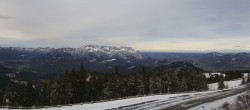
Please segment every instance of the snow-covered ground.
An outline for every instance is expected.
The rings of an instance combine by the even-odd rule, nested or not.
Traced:
[[[148,110],[158,110],[163,109],[167,107],[169,107],[173,105],[177,105],[186,102],[196,99],[209,97],[219,95],[223,94],[222,93],[217,91],[208,91],[204,92],[187,93],[175,94],[170,94],[160,95],[156,95],[141,97],[133,98],[118,100],[111,101],[105,102],[94,103],[84,104],[73,105],[60,107],[56,107],[39,109],[40,110],[103,110],[108,109],[119,108],[119,110],[139,110],[143,109]],[[210,105],[217,107],[221,105],[221,103],[218,105]]]
[[[119,110],[134,110],[145,109],[156,110],[161,109],[175,105],[190,101],[196,99],[204,98],[212,96],[222,95],[224,93],[222,92],[217,92],[221,90],[214,90],[217,85],[217,83],[213,84],[210,84],[212,88],[209,89],[214,91],[195,92],[193,93],[189,93],[169,94],[163,94],[147,96],[135,97],[123,99],[108,101],[99,102],[95,103],[87,103],[71,105],[59,106],[55,107],[51,107],[39,109],[40,110],[102,110],[115,108],[119,108]],[[238,85],[240,85],[241,79],[237,80],[228,82],[229,89],[230,89],[234,90],[238,88],[239,88],[243,87]],[[218,101],[222,103],[220,103],[214,102],[219,105],[214,105],[213,103],[205,105],[208,107],[217,107],[221,105],[225,102],[221,101]],[[228,97],[232,100],[233,98]],[[225,100],[230,100],[228,99],[222,99]],[[200,109],[199,106],[198,109]]]
[[[57,107],[53,108],[49,108],[39,109],[42,110],[67,110],[71,109],[78,110],[103,110],[107,109],[118,108],[122,110],[126,110],[133,109],[133,110],[146,108],[147,109],[159,109],[187,101],[195,99],[213,95],[219,94],[217,88],[218,88],[218,84],[216,83],[212,84],[209,84],[209,90],[211,90],[212,91],[201,92],[189,93],[171,94],[155,95],[149,96],[137,97],[125,99],[111,101],[95,103],[81,104],[69,106]],[[239,80],[228,81],[224,83],[229,86],[227,87],[230,89],[231,89],[239,87],[241,83],[241,79],[237,79]],[[216,106],[216,105],[211,104],[211,108],[213,106],[217,107],[223,104],[221,104],[221,103]],[[237,96],[229,98],[233,99]]]
[[[218,100],[208,103],[200,105],[196,107],[189,109],[192,110],[215,110],[219,108],[221,106],[226,102],[231,103],[229,104],[233,104],[237,96],[241,95],[242,94],[247,93],[245,92],[240,94],[239,94],[229,97]],[[241,85],[242,79],[239,79],[231,81],[226,81],[225,84],[228,85],[229,90],[230,89],[239,87]],[[212,83],[214,84],[209,84],[209,90],[217,90],[218,86],[218,84],[216,83]]]
[[[177,94],[173,94],[155,95],[142,97],[130,98],[126,99],[118,100],[103,102],[96,103],[82,104],[59,107],[57,107],[38,109],[41,110],[103,110],[107,109],[118,108],[121,110],[127,110],[146,109],[161,109],[157,107],[162,107],[159,105],[164,105],[165,108],[167,106],[165,105],[171,106],[171,105],[180,103],[184,101],[189,101],[187,100],[195,99],[201,97],[206,97],[207,95],[211,95],[216,93],[218,91],[208,91],[204,92],[186,93]]]
[[[235,88],[239,87],[241,85],[242,79],[236,79],[238,80],[226,81],[224,82],[227,87],[228,85],[228,89]],[[218,90],[218,83],[211,83],[213,84],[208,84],[209,90],[213,91],[214,90]]]
[[[246,92],[239,94],[229,97],[218,100],[208,103],[203,104],[193,108],[189,109],[190,110],[219,110],[219,106],[220,107],[226,102],[230,103],[228,104],[233,104],[235,101],[237,97],[238,96],[239,96],[246,93]]]

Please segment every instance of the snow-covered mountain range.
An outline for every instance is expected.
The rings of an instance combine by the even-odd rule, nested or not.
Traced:
[[[177,61],[185,61],[190,62],[196,66],[209,71],[212,70],[216,71],[235,70],[248,70],[250,63],[250,53],[219,53],[215,52],[209,53],[152,53],[143,53],[136,50],[130,47],[120,46],[111,46],[91,45],[87,45],[77,48],[48,48],[50,47],[42,48],[32,48],[10,47],[0,47],[0,64],[7,67],[14,68],[36,71],[44,73],[60,73],[73,68],[77,68],[80,64],[84,64],[87,69],[95,71],[109,71],[117,65],[120,67],[120,70],[125,72],[128,70],[135,69],[138,67],[143,65],[152,67],[164,65]]]
[[[81,64],[85,64],[86,68],[90,69],[94,71],[107,71],[111,69],[116,65],[120,66],[127,69],[132,66],[141,65],[147,64],[153,62],[150,58],[144,54],[130,47],[120,46],[109,46],[91,45],[87,45],[79,48],[48,48],[50,47],[42,48],[33,48],[11,47],[0,47],[0,65],[4,65],[8,67],[18,67],[35,69],[44,73],[50,73],[61,72],[74,67],[78,67]]]
[[[75,53],[77,54],[75,55],[82,57],[82,56],[87,57],[89,57],[90,54],[92,54],[98,57],[116,58],[118,57],[119,58],[123,60],[130,60],[131,58],[134,59],[139,60],[143,60],[147,58],[147,57],[138,51],[137,51],[130,47],[120,46],[106,46],[92,45],[88,45],[80,48],[76,49]]]
[[[15,51],[15,54],[21,56],[30,56],[46,54],[53,53],[56,51],[62,53],[66,53],[71,55],[74,57],[82,57],[91,58],[100,57],[107,58],[107,61],[109,57],[110,59],[114,58],[117,58],[121,60],[132,60],[130,59],[137,60],[143,60],[147,58],[149,58],[138,51],[134,50],[132,47],[118,46],[109,46],[91,45],[87,45],[79,48],[48,48],[50,47],[44,48],[30,48],[12,47],[2,47],[0,48],[0,52],[11,52]],[[33,55],[30,55],[31,54]]]

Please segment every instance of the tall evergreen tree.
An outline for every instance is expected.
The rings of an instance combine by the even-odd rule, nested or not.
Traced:
[[[103,91],[104,93],[103,92],[104,96],[104,99],[110,99],[119,98],[120,96],[120,83],[118,79],[112,79],[114,80],[109,80],[106,84],[106,86]]]
[[[156,83],[155,81],[156,85],[155,93],[163,93],[163,85],[162,84],[163,82],[161,77],[157,76],[156,79]]]
[[[218,89],[221,90],[225,88],[224,77],[223,75],[219,75]]]
[[[247,79],[247,83],[250,83],[250,76],[248,72]]]
[[[207,84],[205,75],[199,74],[197,74],[194,78],[195,81],[196,79],[195,83],[196,81],[195,86],[195,91],[209,90],[208,89],[208,85]],[[223,79],[224,81],[224,78],[222,75]]]
[[[202,81],[201,86],[202,84],[202,89],[200,90],[208,90],[209,89],[206,77],[205,75],[201,75],[201,79]]]
[[[171,79],[170,88],[172,93],[173,92],[179,92],[180,90],[180,83],[176,73],[174,73]]]
[[[187,85],[185,77],[183,75],[182,81],[181,79],[180,90],[182,92],[186,92],[188,88]]]
[[[243,78],[242,76],[242,82],[241,83],[242,85],[246,83],[245,80],[244,76]]]
[[[142,69],[139,73],[135,74],[137,75],[136,79],[137,77],[137,85],[138,93],[139,95],[143,95],[146,94],[146,90],[148,93],[148,86],[147,88],[148,84],[146,77],[146,74],[145,67],[142,67]]]
[[[126,96],[134,96],[138,94],[138,89],[134,89],[137,88],[137,81],[136,77],[135,77],[132,75],[128,75],[125,80],[125,84],[126,85],[122,86],[126,88],[121,88],[125,91],[124,94]]]
[[[50,96],[51,90],[49,84],[45,83],[44,82],[42,89],[41,88],[40,98],[41,96],[40,103],[42,105],[49,106],[50,104]]]
[[[149,92],[150,94],[154,94],[155,88],[156,88],[155,81],[153,77],[150,77],[149,80]]]
[[[89,96],[88,98],[89,94],[89,90],[90,90],[88,81],[87,80],[87,79],[89,76],[86,71],[82,63],[80,67],[79,77],[77,77],[78,81],[78,88],[77,86],[78,90],[79,88],[77,96],[78,98],[78,102],[82,102],[89,101]]]
[[[119,71],[117,65],[114,69],[114,71],[109,75],[108,80],[104,89],[103,88],[104,99],[111,99],[118,98],[122,95],[120,95],[121,90],[120,85],[121,85]]]
[[[139,78],[137,81],[137,88],[136,88],[138,91],[138,93],[136,94],[140,95],[144,95],[145,93],[145,88],[144,83],[142,78]],[[143,77],[141,76],[140,76],[138,77]]]
[[[49,101],[50,105],[56,105],[57,103],[56,102],[56,98],[57,94],[56,96],[57,88],[56,84],[54,80],[52,80],[49,82],[50,94],[49,93],[50,100]],[[67,72],[66,71],[66,73],[67,73]],[[65,73],[64,72],[64,74],[65,74]],[[65,89],[66,89],[66,88],[65,87]]]
[[[117,65],[116,65],[113,72],[116,76],[119,76],[119,70]]]
[[[162,80],[163,92],[164,93],[169,93],[170,91],[170,78],[168,74],[169,73],[166,73],[161,76]]]
[[[26,107],[30,107],[35,105],[35,100],[34,102],[35,97],[33,89],[33,85],[30,80],[29,82],[28,80],[27,87],[25,89],[24,95],[25,93],[24,98],[25,96],[24,101],[24,106]]]
[[[11,85],[8,85],[4,93],[2,103],[3,106],[15,106],[15,99],[16,101],[15,96],[15,92],[14,94],[15,91],[9,86]]]

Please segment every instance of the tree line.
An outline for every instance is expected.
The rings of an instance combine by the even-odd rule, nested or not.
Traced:
[[[61,105],[78,103],[85,102],[105,100],[113,99],[131,96],[164,93],[186,92],[193,91],[199,91],[208,90],[207,81],[205,76],[195,69],[191,71],[178,70],[174,69],[169,69],[162,71],[147,71],[145,67],[142,67],[138,72],[127,74],[120,74],[117,66],[114,67],[112,71],[105,73],[89,73],[82,64],[79,69],[73,69],[64,73],[55,79],[51,80],[43,81],[42,85],[36,87],[32,82],[28,82],[26,85],[18,86],[8,86],[2,94],[1,98],[3,106],[23,106],[27,107],[34,106],[46,106]]]

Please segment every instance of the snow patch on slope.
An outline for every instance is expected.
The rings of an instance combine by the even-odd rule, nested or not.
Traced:
[[[145,56],[143,55],[138,51],[137,51],[130,47],[120,46],[107,46],[91,45],[87,45],[77,49],[75,53],[76,55],[81,57],[82,56],[86,56],[92,53],[93,54],[99,57],[104,56],[108,57],[109,58],[119,57],[124,60],[130,59],[131,57],[141,60],[145,59]]]
[[[227,85],[229,89],[234,88],[236,88],[240,86],[242,81],[242,79],[236,79],[238,80],[226,81],[224,83],[226,87]],[[218,83],[211,83],[213,84],[208,84],[209,90],[218,90]]]

